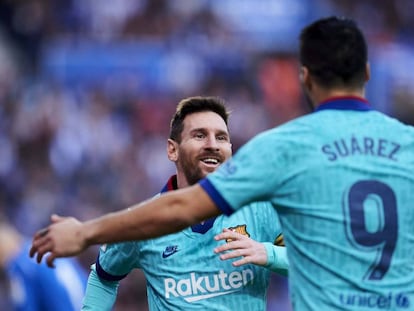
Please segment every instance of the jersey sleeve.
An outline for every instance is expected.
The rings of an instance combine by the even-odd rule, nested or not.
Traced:
[[[95,265],[93,265],[88,279],[86,291],[85,295],[83,300],[82,311],[111,311],[116,299],[119,281],[106,281],[98,277],[95,269]]]
[[[99,278],[108,281],[118,281],[122,279],[136,267],[137,258],[139,258],[137,253],[136,242],[132,241],[133,242],[126,242],[110,244],[106,244],[101,246],[98,258],[96,264],[96,272]]]
[[[274,208],[268,202],[260,202],[252,204],[252,211],[255,215],[255,218],[259,220],[261,227],[261,231],[267,236],[263,243],[267,256],[267,262],[265,267],[272,271],[281,275],[287,276],[289,265],[287,258],[287,253],[285,248],[283,235],[279,218]]]
[[[224,163],[214,172],[210,174],[199,183],[209,195],[221,211],[225,214],[230,214],[234,211],[253,202],[264,201],[269,201],[274,194],[274,190],[281,181],[279,172],[284,168],[286,160],[284,151],[286,147],[281,144],[283,137],[279,140],[280,135],[270,135],[271,131],[260,134],[243,146],[239,150],[233,157]]]
[[[264,243],[263,243],[265,247],[267,255],[267,262],[265,266],[267,268],[274,272],[275,272],[282,275],[288,275],[288,270],[289,266],[286,247],[282,246],[278,246],[271,244],[273,243],[266,242]]]

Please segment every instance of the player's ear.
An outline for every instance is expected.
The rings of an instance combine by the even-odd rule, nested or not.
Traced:
[[[367,62],[365,68],[365,80],[366,82],[370,80],[371,73],[370,66],[369,62]]]
[[[304,86],[308,89],[310,90],[312,87],[312,81],[308,68],[305,66],[301,66],[300,71],[299,77],[302,84]]]
[[[175,162],[178,160],[178,143],[171,139],[168,139],[167,144],[167,155],[169,160]]]

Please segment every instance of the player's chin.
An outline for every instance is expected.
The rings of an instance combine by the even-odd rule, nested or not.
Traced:
[[[204,176],[204,177],[210,173],[214,172],[219,166],[217,165],[212,166],[214,165],[203,165],[202,171]]]

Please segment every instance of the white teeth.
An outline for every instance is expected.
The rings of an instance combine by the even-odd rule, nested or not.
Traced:
[[[208,159],[203,159],[203,162],[208,163],[214,164],[218,164],[220,162],[216,159],[212,158],[206,158]]]

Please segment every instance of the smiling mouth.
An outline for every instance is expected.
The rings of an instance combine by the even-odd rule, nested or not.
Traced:
[[[219,159],[215,158],[205,158],[200,160],[202,161],[201,162],[205,163],[204,164],[217,166],[218,165],[222,162]]]

